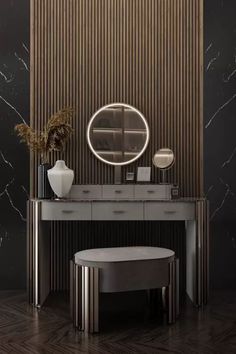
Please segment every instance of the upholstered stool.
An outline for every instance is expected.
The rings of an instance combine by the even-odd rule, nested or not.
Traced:
[[[73,319],[74,326],[83,331],[92,333],[99,331],[99,292],[108,293],[162,288],[164,290],[162,298],[167,312],[169,324],[175,322],[179,312],[178,279],[179,275],[178,262],[173,251],[168,249],[155,247],[118,247],[114,248],[91,249],[82,251],[75,254],[70,267],[70,299],[71,315]]]

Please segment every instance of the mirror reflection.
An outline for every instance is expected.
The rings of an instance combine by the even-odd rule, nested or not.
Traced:
[[[111,104],[103,107],[96,112],[89,123],[87,134],[88,143],[93,153],[101,160],[106,163],[114,165],[123,165],[131,163],[141,156],[145,150],[149,139],[149,131],[147,123],[143,115],[135,108],[129,105],[121,103],[114,104]]]
[[[171,168],[174,163],[175,159],[174,154],[172,150],[168,148],[163,148],[161,149],[160,149],[154,154],[153,159],[153,164],[160,169],[167,169]]]

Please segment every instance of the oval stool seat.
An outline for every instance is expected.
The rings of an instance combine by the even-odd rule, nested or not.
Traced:
[[[178,315],[178,261],[175,257],[175,252],[169,249],[157,247],[136,246],[134,247],[122,247],[108,248],[90,249],[78,252],[74,256],[74,258],[71,262],[70,282],[71,296],[71,314],[76,327],[87,332],[98,332],[99,302],[99,293],[120,292],[139,290],[166,289],[163,299],[164,303],[166,298],[168,317],[169,323],[173,323]]]
[[[106,248],[90,249],[78,252],[75,255],[75,263],[83,265],[91,266],[93,263],[101,266],[102,262],[104,265],[109,262],[129,262],[133,261],[156,260],[162,259],[168,261],[173,261],[175,253],[169,249],[157,247],[137,246],[133,247],[122,247]]]
[[[99,268],[100,272],[99,283],[99,292],[117,292],[150,289],[167,286],[169,279],[168,267],[166,267],[166,263],[173,262],[175,254],[172,250],[156,247],[144,247],[136,246],[134,247],[122,247],[110,248],[92,249],[81,251],[75,254],[74,259],[75,263],[82,266]]]

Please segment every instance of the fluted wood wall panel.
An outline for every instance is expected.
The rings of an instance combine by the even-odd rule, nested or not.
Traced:
[[[114,183],[114,169],[93,157],[86,143],[86,127],[91,116],[100,106],[113,102],[125,102],[136,107],[146,116],[150,129],[150,142],[146,152],[137,162],[123,169],[123,174],[127,170],[136,170],[137,166],[151,166],[153,153],[160,147],[169,147],[175,151],[176,163],[168,173],[168,181],[179,183],[182,196],[203,196],[202,130],[202,38],[203,0],[31,0],[31,125],[37,129],[41,129],[51,114],[66,106],[72,106],[76,112],[73,124],[74,134],[63,157],[68,165],[75,170],[75,184],[95,184]],[[51,237],[51,286],[54,290],[66,288],[68,284],[68,262],[75,250],[87,248],[114,245],[148,244],[166,246],[175,249],[181,261],[181,283],[184,284],[185,265],[184,248],[184,225],[180,222],[170,226],[163,223],[143,223],[133,222],[113,224],[69,223],[53,223]],[[31,155],[31,196],[37,195],[37,166],[39,162],[36,156]],[[153,167],[153,181],[158,183],[160,175]],[[51,158],[52,165],[59,155],[54,154]]]
[[[76,113],[73,124],[75,131],[64,157],[69,166],[75,170],[75,183],[113,183],[113,168],[97,160],[89,151],[86,141],[86,126],[93,113],[101,106],[111,102],[126,102],[138,108],[146,116],[151,132],[150,144],[145,154],[132,166],[122,169],[135,169],[139,165],[151,165],[152,156],[159,147],[171,147],[176,155],[176,163],[172,170],[168,172],[170,181],[179,183],[182,196],[201,196],[203,192],[202,149],[202,0],[31,0],[31,125],[39,130],[52,113],[66,106],[74,106]],[[37,182],[36,169],[38,162],[32,155],[31,173],[31,194],[35,195]],[[159,180],[158,172],[153,168],[155,183]],[[55,154],[52,158],[52,164],[58,156]]]

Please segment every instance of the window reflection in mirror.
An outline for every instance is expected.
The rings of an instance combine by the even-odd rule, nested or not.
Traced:
[[[111,104],[100,109],[92,118],[89,125],[87,135],[90,147],[94,154],[104,162],[112,164],[125,164],[135,161],[143,152],[147,145],[149,137],[149,130],[145,119],[141,113],[133,107],[125,104]]]

